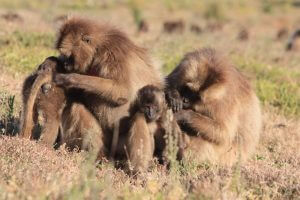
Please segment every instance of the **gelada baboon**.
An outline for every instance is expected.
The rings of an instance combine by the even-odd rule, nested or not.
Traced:
[[[226,165],[231,165],[239,159],[244,161],[253,153],[258,142],[261,130],[261,114],[259,101],[256,95],[245,76],[229,63],[213,49],[205,48],[186,54],[180,63],[167,78],[168,86],[167,98],[169,103],[176,114],[175,115],[181,128],[189,137],[189,143],[187,149],[184,153],[185,158],[189,150],[198,161],[212,161],[210,162]]]
[[[138,93],[136,101],[131,111],[131,115],[132,123],[130,127],[127,144],[127,148],[129,159],[129,167],[134,172],[142,172],[148,169],[154,155],[166,162],[168,162],[168,151],[166,142],[169,136],[177,143],[172,145],[179,146],[177,156],[180,156],[180,152],[184,149],[184,143],[181,131],[173,115],[173,111],[169,110],[165,100],[165,95],[163,90],[151,85],[149,85],[142,88]]]
[[[40,136],[34,133],[34,128],[37,124],[41,127],[40,140],[44,143],[49,145],[53,145],[57,137],[59,130],[61,119],[61,115],[66,102],[66,98],[63,89],[56,86],[52,82],[52,77],[55,72],[61,68],[58,58],[52,56],[45,59],[45,61],[40,65],[36,71],[25,79],[22,90],[23,105],[21,125],[21,131],[20,136],[27,138],[35,138]]]
[[[40,65],[37,71],[25,79],[22,92],[23,98],[23,114],[21,128],[21,136],[28,138],[32,138],[37,139],[38,137],[41,142],[49,146],[54,145],[55,141],[59,138],[57,146],[66,143],[66,147],[70,148],[71,150],[75,148],[90,151],[97,151],[98,149],[97,145],[101,143],[101,138],[96,133],[100,128],[97,122],[90,112],[81,108],[84,106],[80,104],[80,97],[76,96],[76,91],[65,92],[62,88],[57,86],[52,80],[53,75],[58,72],[65,73],[63,66],[59,59],[55,57],[49,57]],[[39,125],[41,129],[40,134],[35,134],[36,131],[32,130],[35,125]],[[73,120],[77,121],[82,120],[86,123],[72,125]],[[72,120],[64,115],[69,112],[71,112],[73,116]],[[76,111],[76,113],[72,113],[74,110],[69,106],[72,104]],[[61,121],[63,116],[65,120]],[[66,129],[65,132],[62,130]]]
[[[79,127],[84,127],[84,124],[90,122],[77,117],[78,110],[89,112],[99,122],[100,126],[99,130],[95,131],[102,141],[99,145],[99,155],[107,156],[111,145],[112,137],[116,124],[120,124],[121,138],[125,136],[123,124],[126,124],[129,116],[129,108],[135,99],[137,91],[144,86],[151,84],[161,88],[163,87],[163,81],[158,69],[154,68],[149,59],[146,50],[137,46],[123,33],[117,29],[107,25],[99,24],[88,19],[76,18],[70,18],[62,26],[60,30],[56,46],[64,60],[64,68],[70,73],[64,74],[58,74],[54,77],[56,84],[68,90],[76,88],[81,91],[80,96],[82,96],[82,105],[78,107],[74,104],[69,105],[69,109],[65,109],[62,119],[64,126],[64,133],[76,127],[78,132],[84,131]]]

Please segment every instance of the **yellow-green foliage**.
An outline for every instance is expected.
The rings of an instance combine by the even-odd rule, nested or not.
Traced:
[[[281,112],[288,115],[300,115],[300,90],[299,92],[300,84],[300,72],[293,70],[287,70],[282,68],[278,66],[272,66],[256,62],[252,60],[238,59],[235,60],[237,64],[241,69],[254,75],[255,81],[256,90],[259,97],[263,104],[272,106],[276,108]]]
[[[0,47],[0,63],[5,66],[6,69],[10,71],[27,72],[34,70],[46,57],[58,54],[54,51],[55,34],[28,32],[20,31],[16,31],[9,35],[8,35],[0,39],[1,46]]]

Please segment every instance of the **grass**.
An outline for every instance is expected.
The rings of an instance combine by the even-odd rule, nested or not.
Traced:
[[[250,60],[237,59],[236,64],[243,70],[254,75],[256,80],[256,85],[255,83],[257,93],[262,103],[266,105],[270,105],[278,109],[278,111],[286,115],[293,116],[300,116],[300,71],[287,70],[277,66],[270,66]]]
[[[285,19],[295,25],[300,12],[287,1],[282,4],[271,1],[237,1],[227,0],[222,2],[189,0],[181,1],[139,1],[137,5],[131,5],[129,0],[120,0],[110,1],[104,13],[102,7],[105,3],[92,0],[60,1],[34,1],[2,0],[0,5],[4,12],[13,10],[17,13],[21,13],[25,22],[18,24],[0,19],[0,23],[5,29],[0,38],[0,132],[5,135],[0,135],[0,199],[201,199],[297,199],[300,195],[300,125],[300,77],[298,52],[287,53],[283,51],[285,44],[285,40],[277,41],[274,36],[282,25],[280,20]],[[253,85],[262,103],[264,123],[260,143],[254,156],[244,165],[238,164],[231,168],[225,168],[205,163],[194,163],[192,157],[181,163],[173,162],[170,170],[156,163],[147,175],[139,177],[130,177],[121,169],[113,167],[111,162],[96,163],[83,152],[70,152],[63,148],[55,151],[33,141],[7,136],[18,132],[19,114],[21,105],[20,86],[25,76],[34,70],[46,57],[58,54],[54,49],[55,29],[41,30],[26,17],[34,12],[37,19],[51,27],[56,16],[62,13],[86,15],[102,20],[106,19],[114,24],[122,26],[132,39],[143,46],[147,46],[155,56],[161,60],[165,74],[169,73],[180,61],[185,53],[199,47],[210,46],[227,53],[237,67],[253,80]],[[162,23],[170,18],[183,19],[187,28],[192,21],[204,29],[200,35],[192,34],[188,28],[180,35],[162,33]],[[148,33],[136,35],[136,26],[145,16],[150,28]],[[236,36],[242,24],[250,33],[248,41],[237,41]],[[212,21],[220,21],[224,27],[215,31],[204,28]],[[50,5],[57,9],[51,9],[52,17],[46,14]],[[285,9],[284,16],[280,13]]]
[[[6,134],[15,135],[18,131],[18,125],[19,121],[17,115],[16,110],[15,95],[11,95],[6,92],[1,92],[0,90],[0,134]]]
[[[54,46],[55,36],[54,34],[27,32],[18,30],[5,37],[0,39],[1,46],[0,49],[0,63],[6,67],[9,71],[14,72],[16,71],[21,72],[26,72],[33,71],[46,57],[58,54],[54,50]]]
[[[46,1],[32,0],[26,0],[22,1],[18,0],[4,0],[2,1],[1,2],[1,6],[2,6],[9,9],[13,9],[23,7],[21,8],[32,9],[44,8],[49,5]]]
[[[78,10],[87,9],[92,9],[100,5],[94,0],[75,0],[71,2],[63,1],[57,1],[51,2],[44,0],[21,0],[23,1],[17,0],[1,0],[1,5],[6,8],[12,9],[23,8],[37,10],[43,9],[44,10],[50,9],[48,8],[52,6],[67,9],[80,9]]]
[[[206,7],[206,9],[204,13],[204,17],[210,20],[218,20],[216,21],[224,20],[225,16],[224,15],[223,7],[221,6],[224,4],[219,4],[218,1],[210,1]]]

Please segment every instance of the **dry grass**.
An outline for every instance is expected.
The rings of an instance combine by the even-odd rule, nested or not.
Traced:
[[[97,1],[93,0],[55,1],[50,5],[48,1],[28,0],[2,0],[0,4],[0,74],[0,133],[4,133],[0,138],[0,199],[173,199],[300,199],[300,90],[299,51],[285,52],[287,35],[277,38],[278,30],[285,29],[290,33],[299,26],[299,8],[292,7],[289,1],[241,1],[237,3],[232,0],[220,1],[170,0],[159,1],[131,0]],[[226,53],[238,67],[253,79],[253,83],[261,100],[264,113],[264,128],[256,154],[244,165],[238,164],[231,168],[223,168],[204,163],[200,165],[190,162],[183,163],[166,170],[164,166],[154,165],[152,171],[144,176],[130,177],[120,169],[115,168],[110,161],[95,165],[92,157],[82,152],[69,152],[63,148],[55,151],[34,142],[14,137],[4,136],[18,132],[17,128],[20,108],[20,91],[23,78],[35,68],[44,58],[57,53],[53,48],[55,30],[59,25],[59,19],[66,14],[72,14],[86,16],[115,24],[129,34],[134,41],[149,48],[152,55],[162,62],[165,73],[174,68],[185,52],[204,46],[212,46]],[[163,22],[173,20],[184,20],[185,28],[182,34],[168,34],[162,32]],[[147,20],[150,32],[137,33],[137,27],[141,20]],[[2,17],[12,10],[21,17],[11,21]],[[197,34],[189,30],[192,24],[199,26],[203,32]],[[248,32],[248,39],[239,39],[240,31]]]
[[[57,193],[63,184],[65,190],[71,187],[73,182],[75,182],[79,175],[79,164],[82,159],[79,154],[74,155],[65,151],[65,150],[54,151],[43,146],[39,145],[32,141],[24,140],[17,137],[9,138],[11,137],[1,137],[0,142],[0,151],[1,157],[0,162],[1,178],[0,187],[2,191],[0,197],[4,199],[11,197],[16,198],[36,198],[41,197],[48,193],[48,191],[52,191],[50,197]]]
[[[266,199],[296,199],[300,194],[300,155],[299,151],[300,139],[300,130],[299,121],[288,120],[283,117],[267,112],[264,117],[265,125],[258,151],[248,163],[242,166],[238,164],[231,168],[223,168],[206,164],[198,165],[192,162],[174,167],[171,171],[167,171],[163,166],[155,165],[150,173],[142,177],[130,177],[120,169],[115,169],[110,162],[106,162],[96,165],[82,152],[68,152],[62,148],[56,151],[45,147],[34,142],[14,137],[4,136],[0,138],[0,198],[7,199],[41,199],[45,198],[56,199],[71,199],[75,198],[80,199],[84,198],[91,199],[103,198],[140,199],[180,199],[184,198],[193,199],[253,199],[257,198]]]

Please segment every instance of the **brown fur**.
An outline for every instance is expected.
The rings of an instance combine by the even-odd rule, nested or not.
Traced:
[[[21,136],[27,138],[35,138],[33,131],[34,126],[38,124],[42,127],[41,136],[40,140],[44,143],[48,145],[53,145],[57,137],[61,119],[61,114],[65,105],[66,99],[63,89],[56,86],[52,82],[52,76],[56,71],[58,67],[58,59],[54,57],[48,57],[39,67],[37,71],[25,79],[23,86],[22,94],[23,98],[23,107],[21,125]]]
[[[122,124],[126,124],[129,114],[129,109],[135,98],[137,91],[145,85],[152,84],[162,88],[163,82],[158,71],[153,67],[148,58],[147,53],[144,49],[137,46],[122,32],[107,25],[102,25],[86,19],[73,18],[66,21],[62,26],[60,30],[56,46],[65,61],[65,69],[73,73],[67,74],[57,74],[54,81],[59,85],[68,89],[76,89],[80,90],[78,95],[82,97],[83,106],[72,106],[64,112],[63,123],[66,121],[73,121],[75,126],[80,127],[77,123],[85,123],[84,119],[77,122],[77,110],[85,110],[99,122],[100,127],[96,127],[97,137],[101,138],[99,150],[101,155],[107,155],[107,151],[110,147],[114,128],[120,122],[120,130],[124,132]],[[124,137],[127,134],[121,134],[120,137]],[[78,128],[78,132],[85,131]]]
[[[98,152],[98,144],[101,144],[101,141],[97,134],[99,124],[91,114],[91,113],[84,109],[83,105],[79,103],[80,97],[77,97],[76,91],[70,91],[67,93],[60,87],[56,86],[56,84],[52,82],[51,78],[53,74],[59,71],[64,73],[63,68],[56,57],[49,57],[42,63],[36,72],[25,80],[23,88],[23,99],[24,105],[22,129],[22,136],[29,138],[39,137],[32,134],[32,128],[39,123],[42,129],[39,140],[43,143],[50,146],[53,146],[59,135],[60,137],[57,146],[65,143],[67,147],[73,150],[74,148],[86,150],[92,152]],[[65,114],[71,113],[73,117],[69,119]],[[66,119],[68,120],[62,120],[62,118]]]
[[[142,88],[139,92],[131,114],[132,122],[129,132],[127,147],[130,167],[133,172],[141,172],[147,170],[155,152],[157,156],[167,162],[168,162],[168,155],[167,157],[168,149],[166,143],[166,137],[173,137],[174,140],[176,138],[181,151],[183,147],[182,133],[170,109],[168,113],[168,108],[165,99],[164,91],[154,86],[150,85]],[[180,150],[177,155],[180,156]]]
[[[101,130],[100,126],[98,122],[92,114],[86,109],[84,105],[80,103],[75,102],[73,103],[68,103],[62,115],[62,124],[63,134],[61,144],[65,143],[67,147],[71,150],[77,149],[82,150],[88,151],[88,152],[92,153],[100,158],[104,156],[100,150],[103,145],[103,139],[101,134],[99,134]]]
[[[259,101],[256,95],[245,76],[243,75],[220,55],[216,53],[214,49],[201,49],[186,55],[181,62],[167,78],[169,86],[169,101],[174,111],[179,111],[175,114],[182,129],[189,135],[190,142],[187,149],[193,153],[191,157],[196,157],[200,161],[208,160],[212,162],[226,165],[230,165],[237,161],[240,155],[241,162],[246,160],[254,151],[259,139],[261,128],[261,115]],[[187,155],[187,151],[183,154]]]

